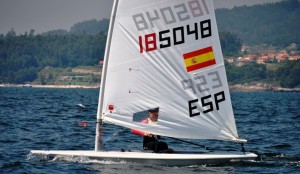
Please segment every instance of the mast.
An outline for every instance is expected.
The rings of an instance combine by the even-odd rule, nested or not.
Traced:
[[[106,76],[107,72],[107,68],[109,56],[110,46],[113,30],[115,18],[116,13],[119,0],[114,0],[114,2],[111,15],[109,28],[106,45],[105,53],[104,58],[104,62],[103,66],[102,73],[100,88],[98,105],[97,114],[96,128],[95,147],[95,151],[101,150],[100,149],[102,142],[102,130],[103,126],[102,115],[103,102],[105,87]]]

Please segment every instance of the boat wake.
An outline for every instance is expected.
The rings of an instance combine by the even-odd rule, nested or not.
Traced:
[[[279,153],[264,153],[259,155],[261,159],[260,161],[261,165],[270,166],[276,166],[293,167],[300,167],[300,156],[293,156],[285,154]]]
[[[207,164],[184,166],[180,166],[183,167],[195,168],[204,167],[217,167],[232,166],[255,167],[286,167],[299,168],[300,166],[300,157],[298,156],[292,156],[284,154],[274,153],[265,153],[259,154],[257,153],[259,157],[253,160],[254,159],[248,160],[231,160],[231,161],[227,163],[217,164]],[[133,164],[135,163],[125,161],[99,160],[95,159],[91,159],[87,157],[74,157],[58,155],[47,155],[33,154],[29,153],[27,156],[27,160],[31,160],[54,162],[66,162],[87,164],[91,164],[114,165],[124,164],[128,163]],[[136,165],[141,165],[138,163],[136,163]],[[148,164],[144,164],[142,165],[146,165]]]
[[[116,161],[106,160],[101,160],[91,159],[87,157],[76,157],[60,156],[56,156],[50,161],[55,161],[53,162],[59,161],[72,162],[81,163],[85,163],[102,164],[106,165],[121,164],[125,164],[126,162],[127,161],[114,162]]]
[[[110,165],[123,164],[128,163],[125,161],[117,161],[119,162],[108,160],[103,160],[91,159],[87,157],[76,157],[57,155],[44,155],[38,154],[40,155],[29,153],[27,156],[27,160],[32,160],[53,162],[67,162],[74,163],[93,164],[99,164]]]
[[[261,153],[253,152],[255,153],[259,156],[254,160],[249,160],[237,161],[231,160],[229,165],[235,166],[239,166],[258,167],[286,167],[299,168],[300,166],[300,157],[298,156],[293,156],[285,154],[275,153]]]

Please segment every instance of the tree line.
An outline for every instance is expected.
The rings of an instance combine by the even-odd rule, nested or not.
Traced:
[[[300,21],[299,23],[300,15],[300,0],[285,0],[279,2],[260,5],[235,7],[231,9],[216,9],[216,17],[219,31],[228,31],[237,35],[242,41],[244,43],[253,44],[251,45],[264,44],[285,47],[292,43],[300,44]]]
[[[261,64],[253,64],[245,65],[240,67],[234,66],[236,65],[225,63],[226,68],[227,76],[229,83],[234,84],[238,84],[238,83],[242,84],[252,82],[254,81],[259,82],[263,82],[270,83],[281,86],[282,87],[291,88],[300,87],[300,60],[294,61],[287,61],[289,60],[282,62],[275,65],[274,63],[275,68],[267,68],[267,65]]]
[[[98,62],[103,59],[109,20],[103,19],[99,21],[93,19],[74,24],[69,31],[59,29],[36,35],[34,29],[17,36],[13,29],[6,34],[0,34],[0,83],[21,83],[30,82],[36,79],[39,71],[48,66],[62,68],[70,67],[98,65]],[[253,7],[236,7],[232,9],[220,9],[216,10],[217,21],[222,49],[224,56],[231,56],[238,55],[242,44],[246,42],[254,44],[263,43],[277,45],[284,47],[292,43],[300,43],[299,35],[300,28],[298,20],[300,15],[298,0],[288,0],[271,4],[251,6]],[[282,68],[289,67],[285,69],[278,68],[276,71],[268,71],[265,65],[248,65],[241,67],[228,66],[228,80],[233,83],[255,80],[260,80],[268,78],[279,83],[283,86],[289,87],[300,85],[294,77],[296,83],[292,83],[292,73],[299,74],[297,67],[300,63],[283,65]],[[284,82],[285,76],[291,79]],[[286,75],[281,75],[283,71]],[[276,26],[280,24],[285,26]],[[272,15],[275,10],[276,14]]]
[[[49,35],[25,35],[15,36],[11,33],[9,33],[5,36],[0,34],[0,83],[19,83],[30,82],[36,79],[38,71],[39,71],[47,66],[64,68],[69,67],[75,67],[81,65],[98,65],[99,61],[103,58],[105,48],[106,34],[102,32],[92,35],[88,34]]]
[[[81,66],[89,66],[98,65],[99,61],[103,59],[104,55],[106,40],[106,33],[101,32],[89,34],[88,30],[82,30],[79,33],[77,29],[73,29],[77,31],[75,35],[74,33],[61,34],[65,31],[57,30],[39,35],[34,35],[32,30],[31,34],[15,35],[14,31],[12,30],[5,35],[0,35],[0,83],[20,83],[31,82],[35,80],[39,71],[48,66],[61,68]],[[227,32],[221,35],[225,53],[233,54],[239,51],[241,44],[237,39],[236,36]]]

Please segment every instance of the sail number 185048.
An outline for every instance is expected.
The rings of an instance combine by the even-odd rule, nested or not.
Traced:
[[[198,40],[200,34],[200,38],[203,39],[212,36],[211,23],[210,19],[202,21],[198,23],[194,23],[194,25],[189,25],[177,27],[170,30],[171,29],[164,30],[157,33],[153,33],[147,34],[143,36],[139,36],[138,43],[139,43],[140,53],[143,53],[144,51],[148,52],[157,50],[158,48],[161,49],[171,47],[172,45],[176,46],[177,45],[184,44],[187,39],[187,36],[189,36],[193,35],[195,40]]]

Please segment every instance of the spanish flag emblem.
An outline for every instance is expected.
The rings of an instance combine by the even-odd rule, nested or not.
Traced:
[[[197,50],[187,53],[183,54],[185,64],[187,71],[188,72],[203,68],[209,66],[216,64],[216,63],[213,51],[212,46],[210,46],[205,48]]]

